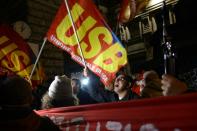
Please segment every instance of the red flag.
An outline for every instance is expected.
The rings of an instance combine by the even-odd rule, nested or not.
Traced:
[[[68,0],[68,4],[73,18],[74,23],[76,26],[80,44],[86,63],[87,67],[101,78],[101,81],[106,85],[110,83],[115,76],[115,73],[123,66],[127,63],[127,54],[125,49],[117,38],[107,25],[103,18],[100,14],[96,7],[91,0]],[[63,2],[59,9],[53,22],[47,34],[47,37],[49,41],[58,47],[66,51],[71,54],[72,58],[80,64],[83,65],[83,63],[80,55],[79,48],[77,41],[75,37],[70,18],[66,9],[65,3]]]
[[[55,108],[48,110],[41,110],[36,112],[43,116],[47,116],[53,120],[55,124],[59,126],[61,130],[65,131],[66,130],[72,131],[76,130],[85,131],[118,131],[116,130],[123,131],[196,131],[197,127],[197,115],[196,110],[197,106],[196,101],[197,97],[197,93],[189,94],[166,97],[159,97],[152,99],[146,99],[126,101],[122,102],[104,103],[87,105],[75,106],[69,107]]]
[[[34,65],[33,63],[35,62],[36,58],[28,44],[24,41],[22,37],[17,34],[13,29],[6,25],[0,25],[0,74],[7,74],[8,76],[12,75],[16,75],[16,74],[28,80],[30,79],[30,74]],[[42,82],[44,76],[42,71],[41,70],[37,68],[35,72],[32,77],[31,82],[33,87],[34,87]]]

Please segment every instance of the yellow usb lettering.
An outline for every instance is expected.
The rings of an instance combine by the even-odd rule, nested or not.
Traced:
[[[99,36],[102,35],[104,36],[103,41],[104,41],[108,44],[110,45],[111,43],[112,45],[113,39],[111,35],[111,34],[107,28],[103,27],[97,27],[93,29],[92,29],[88,36],[90,45],[90,49],[89,50],[85,49],[88,47],[87,43],[83,42],[81,42],[81,45],[82,51],[84,54],[84,58],[87,59],[91,58],[97,55],[101,50],[101,44]],[[78,48],[78,52],[79,54],[79,50]]]
[[[100,66],[102,69],[111,73],[113,73],[117,71],[119,66],[123,65],[127,63],[127,56],[125,48],[124,48],[118,43],[116,43],[109,48],[103,52],[95,59],[93,63],[96,65]],[[106,61],[108,60],[109,62],[107,63]]]
[[[19,72],[16,73],[20,76],[21,76],[29,78],[30,76],[30,74],[33,68],[34,64],[33,64],[29,66]],[[32,80],[40,80],[40,78],[39,73],[37,67],[36,70],[35,70],[31,79]]]
[[[6,68],[14,72],[20,71],[21,69],[21,65],[24,64],[25,64],[25,66],[29,64],[30,63],[30,59],[23,51],[17,50],[13,52],[12,51],[10,58],[11,56],[10,60],[11,58],[11,64],[10,61],[4,60],[6,59],[2,60],[1,65]]]
[[[56,30],[56,32],[58,39],[59,39],[65,44],[71,46],[75,46],[77,43],[74,33],[70,36],[67,36],[66,33],[72,26],[72,24],[68,15],[61,21],[61,22],[58,26]],[[78,37],[79,37],[79,41],[81,41],[85,36],[87,31],[90,29],[96,24],[96,20],[89,16],[82,22],[82,23],[80,27],[77,29]],[[76,3],[73,7],[71,11],[72,17],[73,17],[73,21],[75,22],[79,19],[80,15],[84,12],[84,10],[80,5]]]
[[[5,56],[14,50],[18,48],[16,44],[14,43],[12,43],[4,47],[0,50],[0,60]]]

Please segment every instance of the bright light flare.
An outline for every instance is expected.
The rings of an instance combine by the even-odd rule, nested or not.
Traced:
[[[84,85],[88,85],[89,81],[89,77],[86,77],[82,79],[82,84]]]

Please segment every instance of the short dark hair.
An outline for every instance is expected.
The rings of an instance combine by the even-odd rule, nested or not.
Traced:
[[[128,75],[123,75],[125,76],[125,80],[130,83],[134,82],[133,81],[132,77]]]

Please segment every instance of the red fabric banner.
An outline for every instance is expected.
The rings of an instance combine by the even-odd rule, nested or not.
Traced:
[[[90,105],[70,107],[56,108],[48,110],[43,110],[37,112],[43,116],[49,116],[62,130],[69,131],[79,130],[82,131],[117,131],[197,131],[197,112],[196,114],[197,105],[196,101],[197,97],[197,93],[193,93],[191,94],[187,94],[178,96],[166,97],[160,97],[152,99],[135,100],[131,101],[101,104]]]
[[[35,62],[36,58],[28,44],[24,41],[22,37],[17,34],[12,28],[6,25],[0,25],[0,75],[2,75],[7,74],[8,76],[13,75],[18,75],[29,80],[30,78],[30,74],[34,65],[33,62]],[[31,82],[33,86],[34,87],[39,84],[40,84],[43,79],[43,71],[37,68],[34,73],[32,77]]]
[[[87,67],[101,78],[101,81],[106,85],[110,83],[115,76],[115,73],[123,66],[127,63],[127,54],[125,49],[117,38],[107,25],[103,18],[100,14],[96,7],[92,2],[92,0],[67,0],[73,19],[74,23],[76,26],[80,44],[86,63]],[[82,65],[84,65],[81,58],[81,54],[79,48],[72,26],[70,18],[66,9],[65,3],[63,2],[59,9],[53,22],[47,34],[47,37],[49,41],[58,47],[66,51],[71,54],[72,58],[77,62]]]

